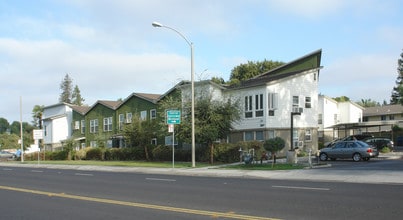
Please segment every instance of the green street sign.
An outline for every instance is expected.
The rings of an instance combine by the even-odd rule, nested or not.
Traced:
[[[180,110],[167,110],[166,112],[167,124],[180,124],[181,120],[181,115]]]

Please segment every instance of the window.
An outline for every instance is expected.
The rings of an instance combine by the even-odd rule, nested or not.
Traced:
[[[143,121],[147,119],[147,111],[141,111],[140,114],[140,120],[144,120]]]
[[[152,109],[151,111],[150,109],[150,119],[156,119],[156,109]]]
[[[98,130],[98,119],[93,119],[95,120],[90,120],[90,133],[96,133]]]
[[[151,141],[151,145],[157,145],[157,139],[156,138],[152,138]]]
[[[275,131],[273,130],[269,130],[268,133],[268,139],[276,138],[275,137]]]
[[[318,114],[318,124],[323,124],[323,115],[322,114]]]
[[[119,123],[118,121],[119,130],[122,130],[123,128],[123,124],[125,120],[124,115],[125,114],[119,114]]]
[[[248,131],[244,133],[244,139],[245,141],[249,141],[254,140],[254,133],[252,131]]]
[[[293,96],[292,102],[293,100],[292,104],[293,108],[298,108],[299,106],[299,97],[297,96]]]
[[[90,147],[97,147],[97,141],[90,141]]]
[[[112,117],[107,117],[109,118],[104,118],[104,131],[112,131]]]
[[[81,133],[84,134],[85,132],[85,120],[81,120]]]
[[[394,115],[390,115],[389,118],[389,120],[394,120]]]
[[[263,94],[258,94],[260,95],[255,95],[255,117],[262,117],[263,115]]]
[[[75,124],[74,129],[76,130],[80,129],[80,121],[75,121]]]
[[[256,138],[254,139],[261,141],[265,140],[264,139],[263,131],[256,131],[255,134]]]
[[[268,93],[268,115],[271,116],[275,116],[275,111],[278,107],[278,94],[276,93]]]
[[[268,96],[268,106],[269,110],[274,110],[278,108],[278,94],[276,93],[269,93]]]
[[[294,145],[293,143],[294,148],[297,147],[298,147],[299,138],[298,133],[299,133],[298,130],[294,129],[293,130],[293,141]]]
[[[131,123],[132,121],[132,113],[130,112],[131,113],[126,113],[126,123]]]
[[[305,108],[311,108],[311,97],[305,97]]]
[[[245,118],[251,118],[253,116],[252,107],[252,96],[245,96]]]
[[[311,141],[312,139],[311,129],[307,129],[306,131],[305,129],[305,141]]]
[[[382,115],[381,117],[381,121],[385,121],[386,119],[386,115]]]
[[[334,124],[338,124],[338,115],[336,114],[334,114]]]

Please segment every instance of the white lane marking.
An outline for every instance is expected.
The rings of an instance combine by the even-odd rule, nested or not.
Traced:
[[[31,172],[33,172],[36,173],[34,172],[39,173],[43,173],[43,171],[41,170],[31,170]]]
[[[12,171],[14,169],[8,168],[3,168],[4,171]]]
[[[167,179],[153,178],[146,178],[146,180],[157,181],[161,181],[174,182],[177,180],[173,179]]]
[[[93,174],[79,173],[75,173],[75,175],[80,176],[93,176]]]
[[[306,187],[290,186],[275,186],[275,185],[271,187],[276,188],[280,188],[295,189],[311,190],[329,191],[331,189],[327,188],[322,188]]]

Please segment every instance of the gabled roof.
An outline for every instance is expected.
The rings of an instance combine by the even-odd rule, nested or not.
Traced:
[[[85,115],[86,112],[92,108],[88,106],[79,106],[73,105],[69,107],[73,108],[72,109],[82,115]]]
[[[98,100],[93,106],[92,105],[88,111],[93,108],[98,104],[104,105],[105,106],[113,110],[116,110],[118,106],[122,103],[122,101],[118,101],[102,100]]]
[[[116,109],[123,105],[125,103],[133,97],[137,97],[153,103],[155,104],[159,99],[161,95],[159,94],[140,93],[139,93],[133,93],[130,95],[117,106]]]
[[[397,105],[387,105],[381,106],[369,107],[365,108],[363,112],[363,116],[368,116],[385,115],[389,115],[402,114],[403,112],[403,106],[399,104],[395,104]]]
[[[317,69],[321,68],[320,64],[322,51],[321,49],[313,52],[295,60],[287,63],[274,69],[268,71],[255,77],[241,82],[241,85],[231,86],[229,87],[248,87],[262,85],[266,84],[268,82],[288,77],[295,75],[308,70]]]

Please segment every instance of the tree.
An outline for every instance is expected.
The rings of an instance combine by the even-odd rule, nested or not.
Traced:
[[[32,113],[33,121],[33,125],[38,128],[41,129],[42,129],[42,119],[44,106],[42,105],[43,106],[37,105],[36,104],[33,108]]]
[[[85,101],[84,98],[82,98],[80,90],[76,84],[72,93],[72,100],[71,98],[72,104],[80,106],[82,106],[84,101]]]
[[[274,158],[273,162],[275,163],[276,159],[276,154],[277,152],[282,150],[285,146],[285,142],[282,138],[278,137],[273,138],[269,139],[264,142],[263,147],[272,154]]]
[[[398,75],[396,81],[395,80],[396,85],[395,88],[394,86],[392,92],[391,97],[390,104],[399,104],[403,105],[403,98],[402,100],[403,94],[403,51],[400,55],[400,59],[398,59],[398,68],[397,66]]]
[[[62,90],[62,94],[61,92],[59,99],[59,102],[71,103],[72,91],[72,80],[68,74],[66,74],[60,85],[60,89]]]
[[[363,107],[371,107],[380,106],[380,103],[372,100],[370,99],[361,99],[361,101],[356,103]]]
[[[139,116],[137,115],[132,118],[132,123],[124,127],[124,134],[126,142],[129,147],[142,147],[144,148],[144,152],[147,160],[151,160],[150,159],[148,152],[148,146],[150,145],[152,138],[155,138],[158,127],[157,128],[158,122],[155,120],[141,120]]]
[[[242,81],[252,78],[284,64],[284,62],[276,61],[272,61],[265,60],[260,62],[259,61],[255,62],[249,61],[245,64],[241,64],[235,67],[231,70],[231,73],[229,83],[232,84],[237,84]]]
[[[8,119],[2,118],[0,118],[0,134],[7,133],[5,132],[9,131],[10,124],[9,123],[7,120]]]
[[[340,97],[335,97],[334,100],[336,100],[338,102],[345,102],[350,101],[350,98],[346,96],[342,96]]]

